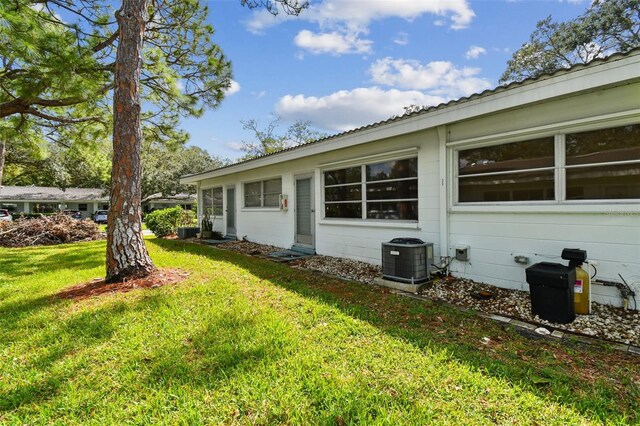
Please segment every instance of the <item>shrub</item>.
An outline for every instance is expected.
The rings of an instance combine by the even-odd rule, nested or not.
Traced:
[[[184,210],[179,206],[153,211],[145,216],[145,222],[149,230],[151,230],[157,237],[163,237],[176,233],[179,226],[194,226],[196,222],[196,217],[195,212],[188,210]]]

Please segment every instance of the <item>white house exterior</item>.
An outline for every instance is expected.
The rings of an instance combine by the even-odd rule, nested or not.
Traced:
[[[620,281],[620,273],[640,295],[640,49],[626,54],[617,54],[547,76],[528,80],[371,125],[281,152],[180,179],[198,186],[198,213],[201,218],[205,209],[215,214],[214,227],[225,234],[282,247],[301,246],[325,255],[346,257],[381,264],[381,243],[396,237],[415,237],[435,244],[435,256],[454,258],[456,247],[469,246],[469,261],[451,261],[452,274],[503,287],[527,290],[524,268],[540,261],[564,262],[559,258],[563,247],[587,249],[589,259],[598,263],[597,279]],[[619,305],[622,301],[615,288],[593,285],[594,300]],[[515,263],[515,255],[528,257],[528,264]]]
[[[142,201],[143,211],[147,213],[157,210],[179,206],[187,210],[191,210],[196,202],[196,197],[194,194],[180,193],[173,195],[164,195],[161,193],[156,193],[144,198]]]
[[[102,188],[68,188],[64,190],[53,187],[25,186],[0,186],[0,207],[9,210],[13,216],[17,216],[21,213],[51,213],[63,210],[76,210],[81,212],[83,218],[89,218],[96,210],[107,209],[109,202],[109,196]]]
[[[17,217],[21,213],[52,213],[64,210],[75,210],[80,211],[84,219],[91,217],[98,210],[109,210],[109,193],[101,188],[67,188],[63,190],[55,187],[23,186],[0,186],[0,208],[8,210],[12,215]],[[154,210],[172,207],[179,205],[186,209],[191,209],[197,198],[192,194],[180,193],[172,196],[170,195],[164,196],[160,192],[147,197],[142,200],[142,207],[145,214]]]

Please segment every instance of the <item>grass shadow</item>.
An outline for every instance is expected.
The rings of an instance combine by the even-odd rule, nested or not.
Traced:
[[[76,358],[77,354],[83,351],[99,345],[112,337],[116,328],[113,320],[122,310],[122,305],[118,304],[109,306],[101,307],[95,310],[80,312],[64,319],[57,318],[55,327],[46,329],[45,333],[39,333],[35,331],[23,338],[21,344],[26,344],[39,349],[25,357],[17,357],[12,361],[16,364],[13,368],[20,370],[29,378],[5,387],[0,393],[0,412],[14,410],[25,405],[40,403],[55,397],[61,387],[78,375],[86,367],[83,360]],[[11,341],[4,340],[4,344],[11,344]],[[50,315],[49,320],[53,319],[56,315]]]
[[[50,272],[66,269],[92,269],[105,265],[104,258],[105,249],[104,245],[93,242],[86,243],[64,244],[53,246],[38,246],[32,247],[3,249],[9,255],[0,257],[0,290],[3,284],[8,284],[12,281],[12,277],[20,277],[24,275],[33,274],[43,271]],[[47,255],[43,254],[45,248]]]
[[[511,328],[477,316],[472,312],[462,312],[435,302],[423,302],[395,295],[386,289],[345,281],[318,273],[293,269],[288,266],[223,250],[169,240],[156,239],[147,241],[165,250],[186,252],[233,264],[260,278],[305,297],[336,308],[354,318],[365,321],[391,336],[408,342],[421,349],[447,353],[455,361],[529,391],[540,398],[572,407],[601,421],[608,421],[612,419],[639,420],[640,412],[636,403],[640,390],[632,378],[640,373],[636,358],[603,349],[585,348],[574,348],[550,341],[531,341]],[[617,364],[602,368],[603,359],[608,359]],[[620,398],[620,386],[626,387],[626,398]],[[483,338],[489,336],[491,344],[483,344]],[[587,372],[582,375],[581,366]]]

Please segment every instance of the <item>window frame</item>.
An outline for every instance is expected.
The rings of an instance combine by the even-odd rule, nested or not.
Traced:
[[[263,210],[267,209],[280,210],[280,204],[279,197],[282,193],[283,181],[282,176],[276,176],[263,179],[242,182],[242,208],[250,210]],[[247,206],[246,202],[247,196],[246,185],[251,184],[255,184],[260,182],[260,194],[259,192],[260,206]],[[265,183],[274,180],[280,180],[280,187],[279,192],[265,192]],[[265,195],[277,195],[276,201],[274,205],[265,205]]]
[[[566,165],[566,140],[565,135],[575,133],[601,130],[632,125],[640,125],[637,116],[630,115],[610,120],[595,120],[591,122],[582,121],[573,125],[566,124],[556,126],[556,129],[545,129],[538,132],[527,130],[514,134],[504,136],[500,135],[480,138],[468,143],[461,141],[448,144],[450,171],[448,175],[451,179],[449,208],[453,211],[489,211],[493,208],[502,211],[525,211],[525,206],[538,206],[535,211],[554,211],[558,209],[569,211],[583,211],[578,206],[592,206],[591,210],[598,212],[608,212],[627,211],[629,206],[636,206],[640,202],[640,198],[628,199],[589,199],[571,200],[567,199],[567,182],[566,173],[567,169],[587,167],[610,166],[621,164],[640,163],[640,160],[605,162],[592,165]],[[459,152],[471,149],[526,141],[550,136],[554,136],[554,180],[555,196],[554,200],[525,201],[459,202]],[[536,170],[528,168],[527,172]],[[465,177],[471,175],[461,175]]]
[[[561,166],[561,177],[564,189],[562,196],[561,203],[569,204],[602,203],[636,203],[640,202],[640,198],[614,198],[610,199],[604,198],[578,199],[567,199],[568,180],[567,179],[567,170],[573,170],[591,168],[597,169],[601,167],[604,168],[611,166],[629,165],[636,164],[640,166],[640,159],[630,160],[620,160],[596,163],[572,164],[567,164],[566,157],[566,134],[576,134],[603,130],[634,125],[640,127],[640,121],[623,124],[617,124],[613,126],[607,126],[590,129],[582,129],[563,132],[561,136],[562,143],[561,152],[563,163]]]
[[[377,222],[402,224],[414,224],[419,222],[420,182],[419,157],[416,152],[399,156],[395,156],[356,161],[346,164],[342,164],[331,167],[325,167],[320,169],[321,180],[322,186],[321,191],[322,213],[322,220],[331,222],[348,221],[356,223]],[[416,164],[416,176],[367,181],[366,167],[371,165],[395,161],[410,160],[415,158]],[[417,187],[416,198],[375,199],[371,200],[367,198],[367,184],[381,184],[391,182],[414,181],[415,179]],[[367,204],[372,203],[398,203],[401,202],[416,202],[417,219],[368,218]],[[326,185],[324,173],[351,168],[360,168],[360,181],[341,184]],[[360,186],[360,200],[334,201],[326,201],[326,188],[334,188],[354,186]],[[360,204],[360,218],[338,217],[327,217],[326,212],[326,208],[327,204]]]
[[[224,214],[224,191],[222,186],[212,186],[214,187],[201,188],[201,195],[202,209],[203,215],[207,215],[207,214],[211,217],[222,217]],[[219,206],[219,210],[216,210],[216,206],[214,192],[216,190],[221,190],[221,195],[220,199],[221,203]],[[205,192],[211,191],[211,200],[212,202],[210,206],[205,204]],[[208,209],[212,209],[209,213]]]
[[[467,145],[454,148],[453,162],[454,190],[454,206],[480,206],[487,205],[491,206],[502,205],[550,205],[558,203],[558,197],[561,189],[558,184],[558,150],[559,144],[558,135],[548,133],[539,135],[528,135],[517,138],[502,140],[498,142]],[[481,148],[525,142],[545,138],[553,138],[554,154],[554,166],[542,167],[512,171],[484,173],[460,175],[459,170],[459,157],[460,151]],[[528,173],[543,172],[546,171],[553,171],[553,176],[554,200],[531,200],[509,201],[494,201],[462,202],[459,201],[460,177],[464,178],[488,176],[513,175],[519,173]]]

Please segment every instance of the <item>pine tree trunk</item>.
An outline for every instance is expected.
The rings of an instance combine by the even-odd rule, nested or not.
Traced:
[[[148,276],[155,268],[149,256],[142,236],[141,199],[141,155],[142,135],[140,121],[140,79],[143,39],[147,14],[147,0],[123,0],[122,7],[116,14],[119,27],[119,40],[116,61],[114,101],[113,157],[107,242],[106,281],[111,282]]]
[[[3,173],[5,161],[5,142],[2,140],[0,140],[0,186],[2,186]]]

